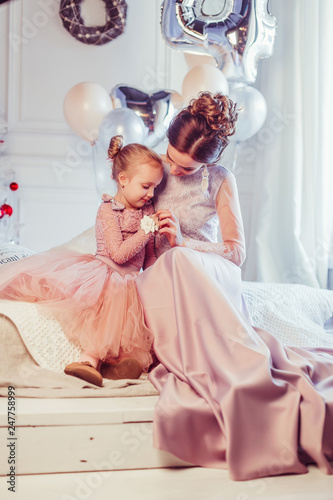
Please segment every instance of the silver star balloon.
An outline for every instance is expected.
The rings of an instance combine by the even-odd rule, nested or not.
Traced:
[[[116,85],[111,92],[111,97],[115,108],[129,108],[142,118],[147,130],[147,136],[143,143],[152,148],[165,138],[166,131],[173,117],[177,111],[177,101],[173,98],[178,95],[175,91],[169,90],[161,90],[148,94],[138,89],[125,85]]]

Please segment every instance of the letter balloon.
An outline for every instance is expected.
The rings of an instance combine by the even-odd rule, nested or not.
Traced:
[[[214,56],[218,66],[224,73],[228,80],[248,83],[252,83],[256,80],[258,59],[272,55],[276,31],[276,19],[268,11],[268,0],[164,0],[162,5],[161,26],[162,33],[167,44],[174,48],[185,52],[208,53]]]

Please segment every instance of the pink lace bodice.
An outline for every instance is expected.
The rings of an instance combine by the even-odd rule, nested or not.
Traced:
[[[209,174],[207,192],[203,191],[201,187],[203,168],[193,174],[180,176],[169,175],[169,168],[166,167],[162,182],[155,191],[154,209],[168,209],[178,217],[182,233],[185,238],[185,246],[199,251],[216,253],[232,261],[238,265],[242,264],[245,258],[245,240],[241,212],[239,204],[236,182],[234,175],[222,166],[212,165],[207,167]],[[165,236],[156,236],[156,252],[158,256],[170,248],[168,241]],[[218,242],[218,232],[220,228],[222,242]]]
[[[152,204],[147,204],[141,209],[126,209],[124,205],[111,198],[101,204],[97,212],[95,229],[97,248],[96,254],[110,259],[117,264],[122,265],[128,263],[133,264],[137,269],[149,267],[156,259],[154,243],[154,238],[152,233],[146,234],[140,227],[141,220],[144,215],[150,215],[155,212]]]

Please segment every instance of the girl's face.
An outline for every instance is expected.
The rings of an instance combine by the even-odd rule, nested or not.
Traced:
[[[168,147],[165,159],[166,163],[170,165],[170,174],[175,176],[190,175],[194,173],[203,167],[204,163],[199,163],[194,160],[186,153],[181,153],[175,148],[169,144]]]
[[[163,175],[163,169],[158,165],[150,163],[140,163],[131,171],[127,172],[121,172],[119,175],[119,184],[124,187],[118,190],[117,200],[124,204],[126,208],[135,209],[142,208],[144,204],[152,198],[154,194],[154,190],[158,184],[162,181]]]

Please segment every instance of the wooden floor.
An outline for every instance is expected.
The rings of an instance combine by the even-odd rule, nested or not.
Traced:
[[[134,398],[36,399],[20,398],[17,402],[17,418],[15,450],[16,465],[15,494],[8,490],[8,449],[7,399],[0,397],[0,499],[33,500],[238,500],[333,500],[333,476],[326,476],[315,467],[309,467],[309,474],[282,476],[235,483],[229,479],[228,471],[189,467],[172,455],[152,448],[152,415],[157,396]]]
[[[247,482],[234,482],[229,479],[227,471],[221,471],[199,468],[142,470],[43,475],[18,476],[16,480],[16,493],[7,492],[6,478],[0,477],[0,499],[31,500],[139,500],[333,500],[333,477],[325,476],[314,467],[310,467],[308,474],[300,476],[285,476],[261,479]]]

